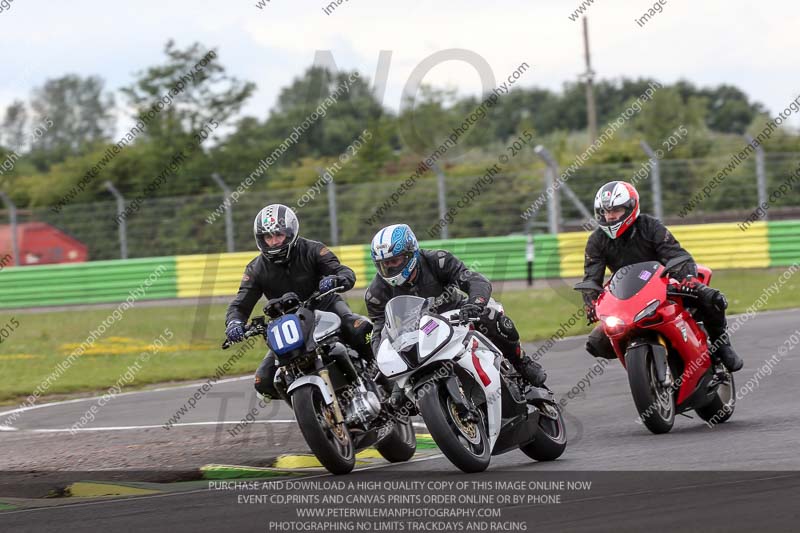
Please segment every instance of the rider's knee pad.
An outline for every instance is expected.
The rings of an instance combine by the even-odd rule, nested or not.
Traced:
[[[728,303],[723,293],[717,289],[713,288],[701,283],[698,283],[697,292],[701,303],[703,307],[712,311],[723,312],[727,309]]]
[[[602,342],[598,342],[598,340],[590,337],[585,344],[586,351],[595,358],[616,359],[617,357],[610,345],[604,347]]]
[[[260,393],[271,397],[272,398],[278,398],[279,394],[274,385],[274,380],[277,370],[274,355],[270,354],[262,361],[256,372],[254,379],[254,388]]]
[[[355,345],[368,345],[371,339],[371,334],[373,330],[373,324],[365,317],[355,314],[350,314],[342,320],[342,330],[347,341]]]
[[[274,372],[272,376],[255,376],[254,385],[255,390],[261,394],[273,399],[279,398],[279,394],[273,383],[274,379]]]
[[[515,343],[519,341],[519,334],[512,320],[506,315],[498,310],[491,307],[486,307],[481,315],[477,324],[477,328],[480,332],[489,337],[496,338],[499,336],[503,341],[510,343]]]
[[[500,314],[497,319],[497,327],[500,334],[510,342],[516,342],[520,339],[518,331],[513,321],[505,314]]]
[[[595,357],[601,357],[598,350],[595,345],[591,340],[587,340],[585,344],[585,350],[591,355]]]

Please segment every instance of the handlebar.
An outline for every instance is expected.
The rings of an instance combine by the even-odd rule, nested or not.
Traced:
[[[323,293],[316,291],[310,295],[308,299],[300,304],[302,308],[306,306],[313,301],[320,299],[330,294],[343,291],[345,287],[335,287],[330,290]]]
[[[449,317],[448,322],[451,326],[458,326],[478,322],[480,318],[471,318],[466,321],[462,321],[459,315],[456,315]]]
[[[245,328],[245,332],[242,340],[258,335],[263,335],[266,330],[263,325],[252,325]],[[222,344],[221,347],[224,351],[235,343],[230,341],[226,339]]]
[[[670,290],[668,287],[667,292],[667,296],[674,296],[688,298],[692,298],[696,299],[700,297],[696,294],[686,293],[680,291]]]
[[[691,298],[697,299],[699,296],[695,294],[682,292],[679,290],[680,284],[674,280],[670,280],[667,286],[667,296],[673,296]]]
[[[253,324],[252,320],[250,325],[244,327],[245,331],[243,339],[244,340],[257,335],[263,335],[266,331],[266,326],[263,324]],[[308,299],[300,303],[300,307],[306,307],[312,301],[320,299],[330,294],[343,291],[344,287],[334,287],[334,288],[323,293],[316,291],[310,295]],[[221,349],[225,350],[231,347],[235,343],[226,339],[221,345]]]

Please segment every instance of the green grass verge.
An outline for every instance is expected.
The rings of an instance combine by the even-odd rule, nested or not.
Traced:
[[[93,352],[84,355],[46,389],[47,394],[60,394],[107,389],[119,381],[127,389],[160,382],[202,378],[214,375],[216,367],[226,362],[235,350],[220,351],[226,305],[213,305],[199,310],[190,306],[132,308],[103,335],[93,348]],[[80,344],[113,310],[102,309],[31,314],[7,312],[0,314],[0,327],[8,329],[13,320],[19,324],[0,344],[0,401],[9,403],[31,393],[71,351],[70,344]],[[531,290],[505,291],[498,285],[496,295],[516,323],[525,341],[548,338],[581,307],[581,297],[563,280],[553,280],[548,287]],[[723,271],[715,274],[713,285],[725,292],[730,302],[730,313],[742,312],[760,296],[764,288],[776,282],[784,269]],[[763,309],[778,309],[798,306],[800,299],[800,278],[789,280],[778,293],[770,297]],[[175,335],[164,347],[137,371],[128,373],[129,380],[123,377],[139,355],[168,328]],[[228,375],[252,373],[265,354],[265,346],[257,344],[234,364]],[[567,329],[566,335],[578,335],[589,331],[582,321]],[[363,300],[350,300],[354,311],[364,313]],[[196,319],[195,314],[207,314],[207,320]]]

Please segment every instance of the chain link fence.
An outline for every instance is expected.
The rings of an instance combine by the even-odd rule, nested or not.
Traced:
[[[527,220],[521,214],[545,191],[541,169],[529,174],[497,174],[492,176],[438,177],[432,171],[401,191],[403,180],[391,180],[354,184],[324,185],[311,196],[308,188],[286,188],[254,189],[240,196],[231,206],[234,251],[255,250],[251,227],[254,215],[268,203],[284,203],[297,211],[303,236],[331,244],[367,244],[378,229],[391,223],[408,222],[421,240],[441,237],[445,226],[448,238],[492,236],[548,232],[548,204]],[[212,224],[206,219],[222,206],[224,195],[216,194],[147,199],[126,220],[125,236],[129,258],[221,252],[227,250],[225,216],[219,216]],[[727,157],[660,161],[663,216],[667,224],[681,224],[745,220],[759,204],[757,170],[754,158],[746,159],[684,217],[680,215],[687,202],[729,163]],[[68,205],[58,214],[48,208],[18,209],[18,222],[45,222],[88,245],[90,260],[113,259],[121,257],[120,234],[115,201]],[[576,170],[566,182],[583,205],[591,212],[594,195],[599,186],[612,179],[634,181],[641,195],[643,212],[653,212],[652,169],[642,171],[645,161],[630,163],[586,166]],[[799,170],[800,153],[770,153],[765,156],[764,175],[767,198]],[[800,218],[800,187],[795,186],[770,202],[769,218]],[[587,223],[575,204],[562,193],[557,216],[560,231],[578,230]],[[441,178],[444,183],[443,207],[440,203]],[[8,211],[0,211],[2,219],[7,221]],[[377,215],[381,205],[389,207]]]

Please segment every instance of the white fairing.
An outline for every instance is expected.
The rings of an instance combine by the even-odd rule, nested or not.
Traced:
[[[305,385],[312,385],[318,388],[323,396],[325,402],[330,406],[333,402],[333,398],[329,389],[325,381],[320,376],[312,375],[305,375],[294,381],[287,390],[287,394],[291,397],[292,392],[298,388]]]
[[[339,329],[341,325],[341,320],[339,316],[334,313],[325,311],[315,310],[315,320],[314,339],[318,341],[323,338]]]
[[[392,347],[390,342],[387,338],[383,338],[378,350],[377,359],[377,364],[382,374],[388,377],[394,376],[408,370],[408,367],[400,356]]]
[[[477,384],[483,388],[487,403],[487,434],[492,450],[499,435],[502,420],[501,383],[500,373],[495,363],[498,350],[489,344],[488,340],[481,336],[475,335],[465,326],[451,326],[448,322],[429,315],[422,315],[417,326],[418,351],[421,361],[430,356],[417,370],[444,360],[452,360],[467,371]],[[409,368],[394,348],[389,340],[384,337],[378,350],[377,363],[380,370],[387,377],[394,378],[401,387],[405,387],[408,377],[414,373],[403,376],[398,375],[408,372]],[[457,311],[442,313],[446,317],[457,315]]]
[[[452,334],[453,328],[446,322],[438,318],[430,316],[423,316],[420,322],[417,334],[420,359],[426,358],[438,347],[444,344]]]

